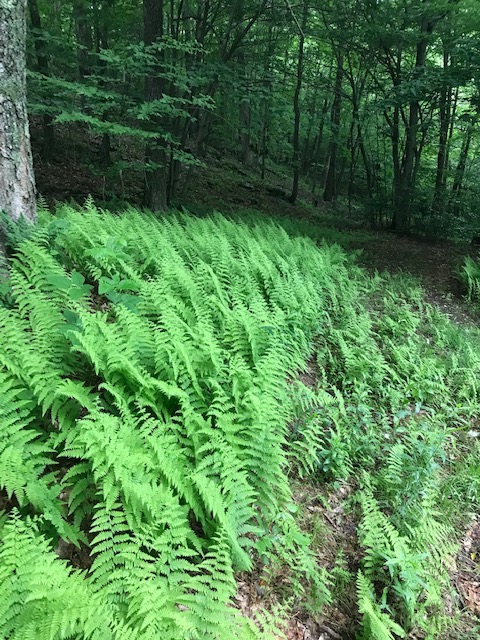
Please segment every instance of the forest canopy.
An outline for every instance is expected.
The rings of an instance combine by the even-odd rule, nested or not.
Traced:
[[[391,226],[396,230],[445,235],[478,233],[478,128],[480,72],[480,13],[477,0],[236,0],[177,0],[153,2],[134,0],[29,0],[28,65],[29,114],[43,121],[43,132],[35,136],[38,164],[56,159],[64,140],[54,142],[57,128],[69,126],[68,156],[81,154],[81,144],[71,142],[82,135],[96,151],[83,158],[89,172],[102,176],[109,192],[121,183],[124,197],[136,196],[155,210],[186,199],[193,175],[216,153],[231,153],[264,178],[277,167],[290,168],[291,182],[286,195],[295,202],[300,184],[313,201],[347,201],[361,204],[370,223]]]

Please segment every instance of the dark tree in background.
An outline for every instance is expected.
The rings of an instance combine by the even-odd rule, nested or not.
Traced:
[[[42,23],[37,0],[28,0],[28,7],[33,35],[36,57],[36,68],[38,72],[47,76],[49,75],[49,66],[48,59],[46,52],[45,42],[42,36]],[[45,159],[49,159],[54,152],[54,132],[53,119],[50,114],[46,113],[43,116],[43,139],[42,154]]]
[[[300,96],[302,87],[304,60],[305,30],[307,25],[308,11],[308,7],[307,0],[303,0],[302,19],[300,24],[298,21],[290,6],[289,6],[298,28],[299,34],[298,63],[297,64],[296,83],[293,102],[294,114],[293,151],[293,183],[290,201],[295,204],[298,194],[300,171],[300,126],[301,122],[300,101]]]
[[[145,101],[150,102],[160,101],[165,93],[164,67],[164,53],[161,40],[164,35],[164,5],[163,0],[144,0],[143,4],[144,20],[144,41],[145,47],[152,47],[151,52],[155,61],[145,78]],[[148,167],[146,173],[145,204],[154,211],[164,211],[167,207],[167,190],[168,186],[167,165],[167,147],[161,133],[165,133],[165,118],[157,116],[152,121],[158,135],[146,145],[146,159]]]

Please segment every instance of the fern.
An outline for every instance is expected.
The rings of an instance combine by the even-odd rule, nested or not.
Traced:
[[[281,519],[292,499],[287,477],[286,427],[293,413],[287,378],[306,363],[323,310],[332,295],[340,301],[340,281],[345,278],[344,256],[337,250],[318,250],[310,241],[289,238],[280,228],[266,224],[250,227],[217,216],[199,221],[182,214],[164,221],[131,209],[118,217],[99,211],[89,201],[82,212],[63,206],[54,218],[41,211],[42,224],[18,245],[11,266],[11,287],[8,302],[0,305],[0,395],[2,405],[0,466],[9,515],[2,534],[2,588],[7,589],[11,578],[18,585],[6,601],[10,612],[0,623],[0,633],[7,638],[14,628],[18,637],[179,638],[259,637],[272,631],[271,619],[254,625],[229,606],[235,591],[234,571],[251,567],[251,548],[276,519],[285,523],[275,554],[289,564],[298,597],[314,597],[317,606],[328,599],[327,580],[293,521]],[[74,570],[55,556],[57,540],[65,544],[83,544],[91,567]],[[66,603],[71,597],[79,603],[70,613]],[[304,265],[309,262],[314,276],[305,278]]]
[[[235,571],[249,569],[259,553],[272,580],[279,565],[285,566],[293,593],[290,605],[318,608],[329,599],[327,577],[289,509],[292,499],[288,474],[315,475],[334,480],[367,476],[357,495],[363,511],[358,534],[364,551],[357,587],[364,636],[388,640],[417,625],[432,635],[440,624],[441,593],[449,582],[444,568],[451,551],[451,528],[437,511],[444,494],[442,471],[451,434],[449,428],[478,413],[479,337],[475,331],[460,335],[407,284],[378,277],[367,279],[337,247],[317,247],[310,239],[288,235],[280,226],[251,218],[245,224],[216,215],[199,219],[176,213],[162,220],[131,208],[117,216],[97,210],[90,200],[82,210],[61,206],[54,217],[41,210],[41,225],[15,238],[8,290],[0,294],[0,480],[5,513],[0,522],[0,591],[3,595],[0,628],[1,637],[135,639],[255,638],[279,636],[286,611],[277,620],[266,612],[247,620],[234,609]],[[58,546],[81,545],[87,560],[79,570],[57,556]],[[317,388],[310,389],[291,380],[310,363],[316,353]]]
[[[386,613],[382,611],[376,600],[372,583],[371,583],[360,570],[357,577],[357,594],[359,611],[363,618],[363,637],[367,640],[394,640],[394,636],[402,638],[406,636],[405,631]]]
[[[389,612],[395,611],[399,622],[408,629],[415,624],[430,631],[436,624],[436,618],[429,619],[426,613],[442,607],[441,593],[447,582],[444,561],[455,548],[447,542],[452,536],[450,528],[436,519],[437,514],[433,502],[425,494],[421,499],[421,508],[401,513],[397,507],[389,518],[380,508],[378,500],[374,497],[371,487],[371,479],[367,478],[359,496],[363,514],[359,532],[359,539],[366,552],[362,562],[362,585],[375,583],[383,588],[382,597],[383,607]],[[394,448],[386,467],[386,474],[376,480],[382,490],[385,482],[392,482],[392,478],[400,478],[403,465],[403,447],[399,445]],[[371,593],[369,608],[363,612],[368,618],[379,606],[373,588],[364,592],[365,599]],[[390,509],[393,504],[387,503]]]

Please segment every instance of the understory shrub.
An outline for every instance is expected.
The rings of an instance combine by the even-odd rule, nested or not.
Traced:
[[[469,256],[467,256],[464,261],[460,274],[461,277],[468,289],[468,298],[472,301],[479,302],[480,298],[480,265],[478,261]]]

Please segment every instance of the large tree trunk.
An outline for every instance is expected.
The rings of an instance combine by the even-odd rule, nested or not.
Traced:
[[[34,179],[26,105],[26,73],[25,69],[26,47],[26,0],[0,0],[0,211],[5,211],[12,219],[17,220],[22,216],[33,223],[36,219],[36,207]]]
[[[154,211],[163,211],[167,209],[168,171],[168,159],[166,142],[160,135],[166,124],[159,118],[155,118],[154,123],[159,133],[158,139],[146,145],[146,161],[154,166],[146,172],[145,205]],[[163,0],[144,0],[143,4],[144,12],[144,42],[146,47],[161,39],[164,34],[164,5]],[[145,80],[145,101],[151,101],[160,100],[165,90],[165,79],[151,70]],[[161,72],[164,60],[164,53],[161,49],[156,52],[159,73]]]

